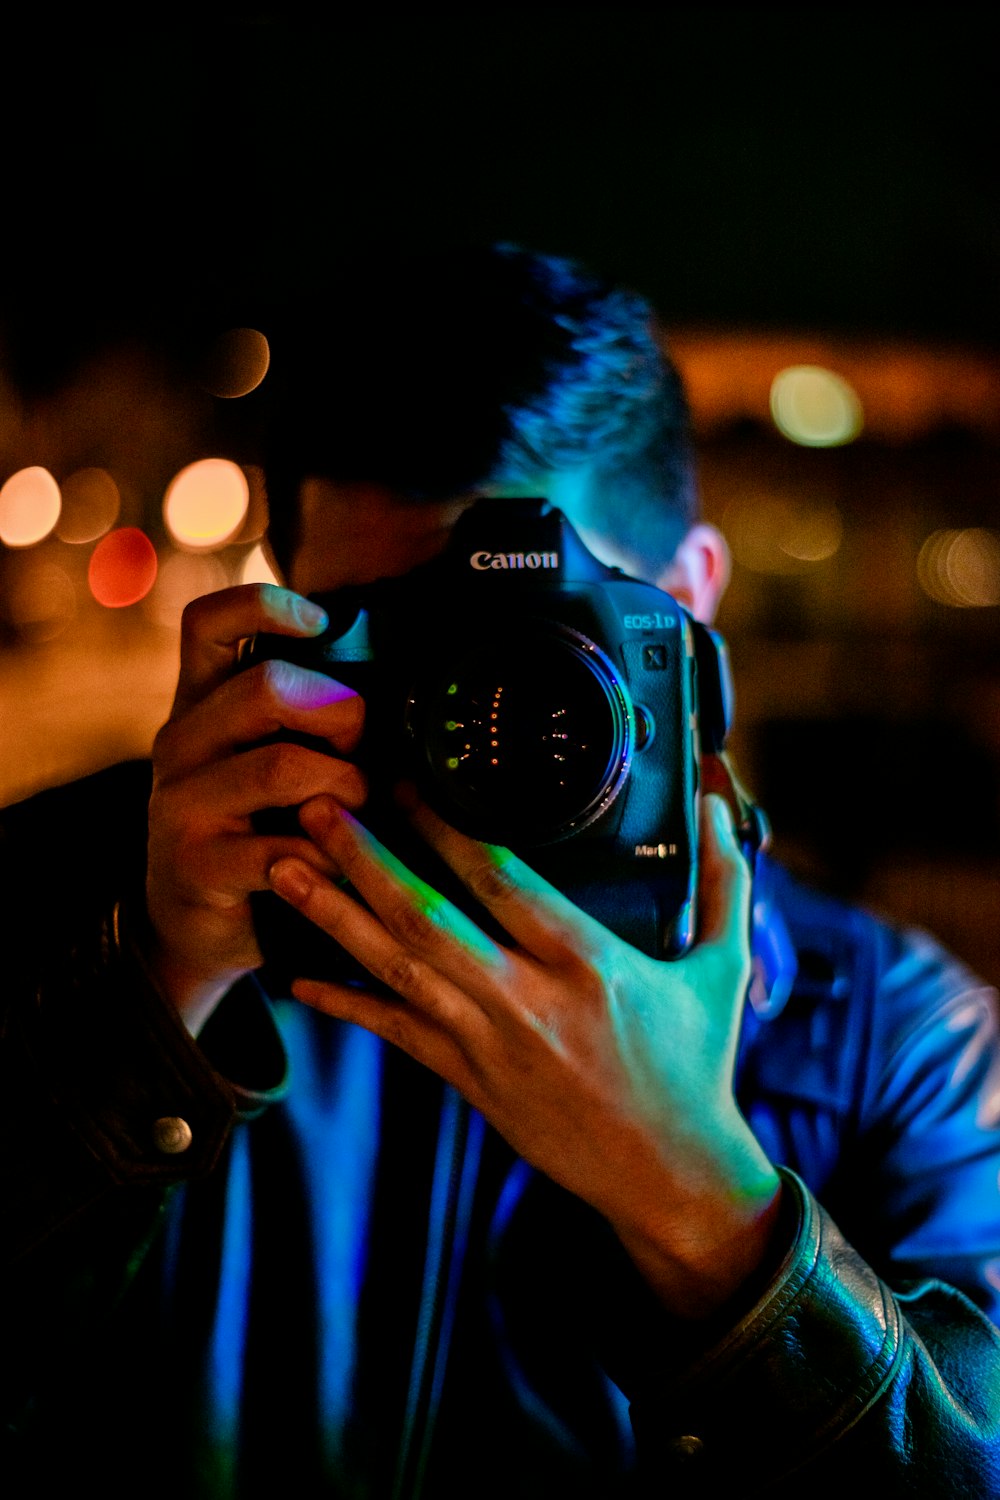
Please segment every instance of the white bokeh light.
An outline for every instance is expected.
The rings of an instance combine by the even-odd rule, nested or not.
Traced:
[[[227,459],[209,458],[192,463],[180,471],[171,482],[164,498],[163,510],[165,523],[172,538],[181,547],[192,550],[211,550],[231,540],[243,523],[249,504],[249,487],[246,476],[238,465]]]
[[[24,547],[33,545],[42,540],[52,532],[59,518],[61,509],[61,493],[55,478],[46,468],[31,465],[14,473],[0,489],[0,540],[11,547]]]

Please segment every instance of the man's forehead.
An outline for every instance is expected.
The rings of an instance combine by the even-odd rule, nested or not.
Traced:
[[[402,574],[442,551],[458,518],[479,498],[544,497],[560,509],[580,533],[585,544],[604,562],[636,572],[636,559],[624,549],[619,513],[611,493],[594,484],[586,470],[550,471],[539,479],[490,483],[472,492],[437,501],[417,501],[378,481],[334,479],[314,474],[303,479],[299,494],[300,523],[288,581],[301,592],[314,593]]]
[[[442,529],[450,529],[462,513],[485,492],[479,491],[436,499],[415,499],[385,483],[373,480],[341,480],[311,474],[302,481],[299,497],[300,518],[304,524],[311,524],[319,530],[331,530],[340,535],[345,531],[362,531],[383,526],[397,534],[419,536]]]
[[[299,524],[289,570],[289,584],[302,593],[324,592],[347,585],[401,574],[429,559],[443,548],[458,517],[475,501],[477,495],[464,495],[433,502],[416,502],[377,481],[339,480],[313,475],[303,480],[299,493]]]

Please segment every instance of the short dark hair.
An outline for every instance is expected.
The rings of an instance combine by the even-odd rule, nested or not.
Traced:
[[[585,470],[587,501],[596,517],[614,505],[639,557],[652,528],[668,557],[697,514],[687,403],[649,301],[573,261],[506,244],[439,252],[386,254],[338,267],[323,298],[295,299],[276,313],[268,332],[272,367],[263,388],[263,461],[271,500],[271,537],[278,557],[285,561],[293,548],[296,488],[305,475],[382,482],[416,503],[510,485],[543,487],[552,471]]]

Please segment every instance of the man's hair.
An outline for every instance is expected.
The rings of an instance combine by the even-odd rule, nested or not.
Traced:
[[[613,514],[624,545],[639,557],[651,547],[667,558],[697,515],[687,404],[651,306],[644,298],[567,259],[503,245],[442,252],[381,255],[337,273],[324,297],[287,305],[266,329],[271,347],[271,370],[262,388],[264,464],[271,504],[271,540],[280,561],[293,551],[297,485],[305,475],[384,483],[415,503],[508,487],[545,494],[548,474],[574,472],[581,478],[584,517]]]

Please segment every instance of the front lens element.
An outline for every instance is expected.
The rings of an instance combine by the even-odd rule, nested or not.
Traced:
[[[430,782],[427,792],[445,819],[477,836],[504,843],[541,843],[553,841],[593,820],[614,797],[626,775],[633,738],[633,713],[627,694],[605,653],[584,637],[559,625],[546,625],[535,631],[475,642],[457,653],[451,671],[412,696],[408,724]]]

